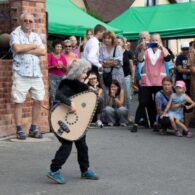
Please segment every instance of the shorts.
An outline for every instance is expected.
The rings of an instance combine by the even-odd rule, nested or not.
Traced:
[[[12,91],[11,93],[13,101],[13,102],[18,103],[23,103],[25,100],[28,93],[29,91],[31,94],[32,99],[39,101],[42,101],[44,98],[45,93],[44,84],[42,78],[26,77],[21,76],[15,72],[13,74],[12,80],[13,79]]]

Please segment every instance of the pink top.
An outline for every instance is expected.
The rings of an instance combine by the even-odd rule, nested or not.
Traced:
[[[60,56],[61,57],[57,58],[51,53],[49,54],[48,55],[48,67],[52,66],[56,66],[56,68],[53,68],[49,69],[49,73],[55,75],[61,76],[65,75],[64,70],[65,69],[59,69],[57,68],[58,62],[62,62],[65,68],[67,67],[67,61],[64,55],[65,54],[60,54]]]
[[[161,50],[159,49],[154,53],[152,49],[147,49],[145,52],[144,70],[142,75],[141,76],[141,85],[144,86],[162,86],[162,79],[166,76],[166,72],[164,62],[164,57]]]

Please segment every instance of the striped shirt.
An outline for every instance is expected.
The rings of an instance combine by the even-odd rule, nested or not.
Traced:
[[[37,56],[30,54],[20,53],[16,54],[12,48],[13,56],[13,72],[17,72],[19,75],[27,77],[42,77],[42,75],[40,67],[40,58]],[[11,33],[10,38],[10,46],[12,47],[13,44],[31,44],[34,42],[36,42],[37,46],[37,48],[44,48],[44,46],[41,39],[37,33],[31,32],[29,36],[30,37],[26,37],[22,29],[21,30],[21,26],[19,26]]]

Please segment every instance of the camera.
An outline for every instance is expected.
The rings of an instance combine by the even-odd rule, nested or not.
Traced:
[[[157,48],[158,47],[158,43],[147,43],[147,48]]]

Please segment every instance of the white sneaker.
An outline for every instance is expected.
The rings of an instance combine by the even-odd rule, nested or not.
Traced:
[[[110,123],[109,121],[108,126],[113,127],[114,125],[111,121]]]
[[[120,126],[122,127],[126,127],[128,125],[125,123],[121,123]]]
[[[97,126],[101,128],[103,128],[103,124],[101,120],[97,120],[96,123]]]

